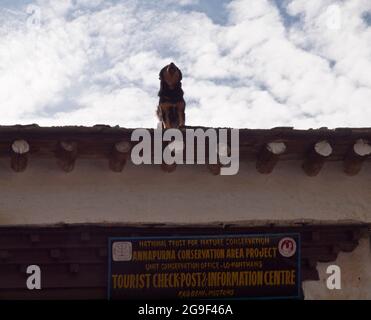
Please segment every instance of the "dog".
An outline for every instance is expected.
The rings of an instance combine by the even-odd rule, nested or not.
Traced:
[[[159,119],[162,123],[165,129],[170,128],[184,127],[185,123],[185,108],[186,104],[184,98],[183,99],[184,94],[181,83],[182,79],[182,73],[180,69],[172,62],[163,68],[162,68],[159,74],[160,84],[160,90],[158,94],[159,98],[159,103],[157,111],[157,115]]]

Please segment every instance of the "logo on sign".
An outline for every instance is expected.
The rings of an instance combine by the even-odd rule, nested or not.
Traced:
[[[278,246],[279,253],[284,257],[288,257],[287,258],[291,257],[295,254],[296,250],[296,243],[294,239],[289,237],[285,237],[280,240]]]
[[[112,249],[113,261],[131,261],[132,257],[132,243],[130,242],[114,242],[113,245]]]

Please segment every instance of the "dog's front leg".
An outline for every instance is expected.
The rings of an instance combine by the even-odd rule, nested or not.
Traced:
[[[185,104],[184,102],[180,102],[178,103],[177,104],[177,108],[179,124],[179,127],[184,127],[185,125]]]
[[[165,129],[167,129],[171,128],[171,124],[168,109],[165,114]]]
[[[167,129],[171,128],[171,124],[169,112],[169,108],[172,106],[168,104],[166,104],[162,110],[163,111],[164,119],[165,122],[164,123],[165,129]]]

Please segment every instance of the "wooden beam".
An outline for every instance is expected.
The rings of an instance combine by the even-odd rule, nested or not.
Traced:
[[[216,175],[220,175],[221,169],[223,166],[223,165],[220,161],[220,157],[223,157],[230,156],[231,152],[230,148],[227,144],[221,143],[219,143],[217,147],[217,151],[218,157],[217,162],[216,164],[212,164],[208,163],[207,165],[209,172],[216,176]]]
[[[62,141],[58,143],[57,151],[56,152],[57,162],[61,169],[65,171],[66,172],[70,172],[74,169],[76,158],[77,160],[78,150],[77,143],[73,141]]]
[[[331,155],[333,150],[332,149],[331,145],[325,140],[316,143],[309,151],[306,157],[302,166],[303,169],[308,176],[314,176],[318,175],[323,166],[324,163],[327,158]]]
[[[70,273],[74,273],[75,274],[80,272],[80,265],[77,263],[72,263],[70,264],[69,265],[69,271]]]
[[[182,141],[178,141],[177,140],[169,142],[163,145],[168,148],[173,152],[175,152],[175,154],[179,154],[184,152],[184,144]],[[165,163],[164,159],[161,165],[161,169],[165,172],[170,173],[175,171],[177,166],[177,163],[169,164]]]
[[[371,147],[366,140],[360,139],[356,141],[356,142],[348,152],[345,156],[344,161],[344,172],[349,175],[353,176],[359,173],[362,167],[362,165],[365,160],[371,153]]]
[[[256,169],[261,173],[264,174],[268,174],[272,172],[279,159],[279,156],[285,152],[286,151],[286,147],[285,143],[281,142],[270,142],[263,147],[259,153],[257,157],[256,165]]]
[[[220,173],[222,165],[219,163],[215,164],[207,164],[208,170],[214,175],[220,175]]]
[[[20,172],[24,171],[27,167],[28,161],[28,155],[30,147],[29,146],[28,142],[24,140],[17,140],[13,142],[11,149],[11,168],[16,172]]]
[[[49,252],[51,258],[58,259],[60,259],[62,255],[61,252],[61,250],[59,249],[51,249]]]
[[[177,164],[175,163],[170,165],[165,163],[164,161],[161,165],[161,169],[165,172],[170,173],[175,171],[177,166]]]
[[[112,171],[117,172],[122,172],[125,166],[130,155],[131,147],[131,143],[126,141],[122,141],[115,144],[112,150],[109,161],[109,166]]]

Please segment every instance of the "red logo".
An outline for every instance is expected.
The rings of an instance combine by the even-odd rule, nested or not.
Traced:
[[[287,237],[280,239],[278,246],[279,253],[284,257],[291,257],[295,254],[296,250],[296,242],[293,238]]]

